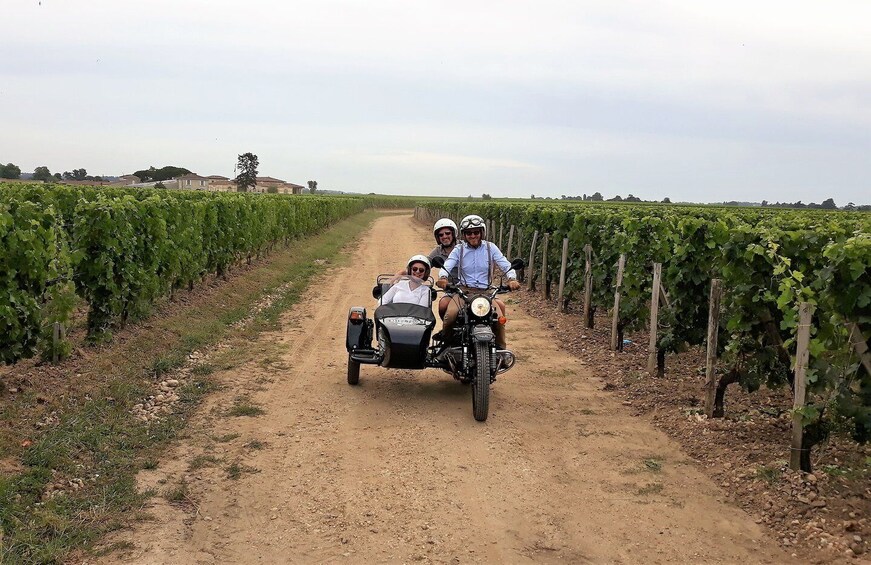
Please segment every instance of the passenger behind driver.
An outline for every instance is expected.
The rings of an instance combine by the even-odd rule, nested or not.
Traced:
[[[441,257],[445,262],[457,244],[457,225],[449,218],[441,218],[434,223],[433,232],[437,245],[428,255],[431,263],[437,257]],[[449,303],[453,294],[452,292],[445,292],[439,302],[438,307],[439,316],[443,319]],[[458,271],[456,267],[449,274],[448,279],[449,285],[455,285],[459,283],[457,275]]]
[[[429,278],[431,266],[428,258],[423,255],[414,255],[408,261],[405,274],[386,291],[381,297],[380,304],[401,303],[412,303],[428,308],[431,304],[431,286],[422,283]]]

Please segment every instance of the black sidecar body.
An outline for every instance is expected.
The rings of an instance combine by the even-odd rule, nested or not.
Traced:
[[[416,304],[402,303],[390,303],[378,307],[374,312],[376,337],[383,355],[380,365],[387,368],[422,369],[426,367],[427,350],[436,321],[431,309]]]

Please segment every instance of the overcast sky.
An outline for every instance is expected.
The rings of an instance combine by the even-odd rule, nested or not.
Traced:
[[[702,202],[749,200],[871,203],[871,4],[868,0],[703,2],[698,0],[518,1],[320,0],[316,2],[265,0],[3,0],[0,54],[0,163],[13,162],[27,172],[42,164],[57,172],[83,167],[91,174],[119,175],[150,166],[180,165],[202,175],[233,175],[237,154],[250,151],[260,156],[260,173],[300,184],[317,179],[319,188],[359,192],[432,195],[553,196],[601,193]]]

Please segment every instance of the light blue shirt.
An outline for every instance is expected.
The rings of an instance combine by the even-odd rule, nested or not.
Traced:
[[[509,280],[516,280],[516,274],[511,267],[510,261],[505,257],[495,244],[483,240],[477,248],[473,248],[465,242],[457,245],[453,250],[440,271],[440,278],[448,278],[448,274],[459,264],[458,275],[459,285],[481,289],[489,287],[490,259],[504,271]],[[459,265],[461,253],[463,263]]]

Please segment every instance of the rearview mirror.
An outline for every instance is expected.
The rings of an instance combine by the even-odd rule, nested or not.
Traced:
[[[381,298],[382,292],[382,285],[378,284],[377,284],[373,287],[372,292],[372,294],[373,298],[377,300]]]
[[[524,268],[526,264],[524,260],[521,258],[515,258],[511,263],[511,265],[512,269],[516,270]]]
[[[431,263],[433,267],[441,269],[444,265],[445,262],[443,257],[439,256],[435,256],[431,261]]]

